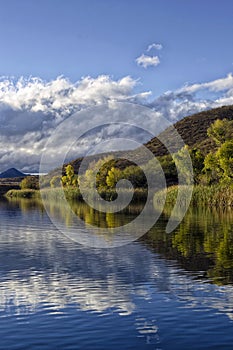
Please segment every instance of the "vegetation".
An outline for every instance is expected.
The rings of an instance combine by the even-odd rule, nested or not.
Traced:
[[[171,234],[167,234],[164,229],[164,223],[170,218],[170,213],[164,213],[161,222],[159,221],[144,237],[144,241],[149,243],[148,247],[163,255],[168,259],[176,259],[183,268],[189,271],[199,271],[195,278],[210,279],[220,285],[229,284],[233,284],[233,236],[232,227],[233,211],[226,208],[223,211],[218,208],[211,208],[199,206],[195,207],[191,206],[188,210],[183,221],[180,224]]]
[[[63,186],[65,187],[69,187],[73,186],[74,187],[78,185],[78,177],[79,176],[75,175],[73,166],[69,164],[70,165],[67,165],[65,169],[66,173],[66,175],[62,176],[61,181]],[[55,180],[53,177],[53,182],[54,184]]]
[[[174,202],[177,192],[177,188],[173,186],[178,184],[177,166],[181,175],[186,179],[186,183],[191,183],[190,171],[183,160],[189,154],[192,161],[195,187],[192,200],[193,204],[224,205],[232,205],[233,179],[233,107],[224,107],[201,113],[185,118],[174,125],[186,143],[185,147],[171,155],[165,154],[159,144],[157,139],[153,139],[146,145],[155,155],[159,154],[158,158],[143,163],[139,166],[124,159],[114,159],[114,156],[98,155],[97,160],[92,157],[87,159],[87,168],[79,173],[80,159],[72,162],[64,167],[62,176],[54,173],[41,179],[40,184],[47,191],[50,196],[61,196],[63,189],[67,198],[82,200],[81,192],[86,191],[92,196],[95,187],[101,197],[109,201],[114,200],[117,196],[116,185],[120,180],[125,179],[121,194],[134,190],[134,200],[145,199],[147,195],[147,189],[152,180],[155,191],[161,190],[161,196],[164,190],[164,183],[160,183],[161,167],[165,176],[168,187],[167,201]],[[20,185],[22,190],[39,190],[39,184],[38,177],[30,176],[24,178]],[[167,128],[162,135],[170,138],[170,145],[174,142],[172,133]],[[140,157],[140,149],[129,152],[134,152],[137,161]],[[54,191],[48,191],[49,186]],[[124,152],[119,152],[123,157]]]
[[[40,196],[40,192],[38,190],[32,189],[20,189],[22,190],[10,189],[6,194],[7,197],[12,198],[39,198]]]
[[[208,134],[211,139],[216,143],[217,149],[214,153],[210,153],[205,157],[204,164],[205,165],[204,170],[207,176],[207,180],[209,184],[219,182],[225,184],[233,184],[233,125],[233,121],[229,121],[225,119],[223,120],[218,120],[213,124],[212,124],[208,130]]]
[[[172,233],[167,234],[164,229],[167,221],[170,217],[170,212],[165,210],[162,217],[150,231],[141,238],[144,244],[148,244],[148,249],[152,249],[157,253],[164,256],[167,260],[178,261],[179,265],[186,270],[195,274],[195,278],[205,280],[210,280],[220,285],[229,284],[233,284],[233,234],[232,230],[233,210],[226,208],[222,209],[199,206],[195,207],[191,206],[188,210],[183,221],[180,224]],[[124,225],[133,220],[140,213],[143,208],[141,204],[129,206],[120,212],[114,213],[105,213],[101,210],[96,210],[83,203],[75,201],[70,201],[72,211],[87,224],[109,229]],[[63,203],[56,200],[49,200],[47,203],[48,209],[53,215],[63,219],[68,228],[76,222],[71,212]],[[16,202],[21,208],[22,212],[32,212],[36,206],[43,212],[43,203],[39,200],[30,200],[19,198]],[[111,237],[107,234],[104,239],[109,240]],[[10,202],[14,204],[14,197]]]
[[[145,200],[147,192],[147,181],[151,177],[156,177],[159,173],[158,163],[161,165],[166,177],[177,181],[177,175],[176,164],[185,178],[189,176],[190,169],[186,168],[185,156],[189,153],[193,166],[193,175],[195,186],[192,199],[192,203],[196,205],[216,205],[229,206],[233,205],[233,183],[232,179],[233,173],[233,121],[225,119],[221,120],[217,119],[207,130],[207,134],[214,146],[214,151],[204,154],[202,150],[196,147],[192,148],[186,146],[175,154],[159,157],[157,163],[153,159],[140,167],[135,165],[130,165],[122,169],[118,168],[116,161],[110,156],[91,162],[85,172],[81,176],[75,175],[74,169],[71,164],[65,167],[66,173],[61,179],[64,187],[67,190],[76,189],[77,196],[81,197],[79,186],[82,185],[82,189],[92,192],[95,185],[101,197],[107,200],[114,200],[117,196],[116,189],[116,185],[119,180],[124,179],[129,181],[137,191],[137,195],[134,199],[139,197]],[[177,186],[169,186],[167,196],[167,201],[174,204],[177,196]],[[51,186],[54,187],[55,182],[60,180],[58,177],[53,177],[51,181]],[[185,189],[183,190],[183,202],[187,201]],[[163,196],[164,189],[161,189],[161,193],[160,197],[156,193],[156,200]],[[124,191],[131,190],[125,185]],[[159,183],[155,184],[159,189]],[[143,195],[137,197],[139,193]]]
[[[28,176],[26,177],[21,181],[20,186],[22,190],[30,189],[34,190],[38,190],[39,188],[39,180],[38,176]]]
[[[160,139],[167,140],[171,148],[176,148],[176,135],[172,130],[175,128],[180,136],[181,136],[185,144],[191,149],[196,149],[201,151],[205,155],[211,151],[215,151],[215,144],[211,138],[207,136],[207,131],[211,124],[213,124],[217,119],[221,120],[225,119],[229,120],[233,120],[233,106],[224,106],[221,107],[205,111],[186,117],[174,124],[174,128],[168,128],[160,135]],[[144,153],[140,147],[135,150],[118,152],[113,153],[113,157],[119,159],[114,163],[119,169],[124,169],[130,165],[127,160],[129,155],[139,164],[145,164]],[[169,153],[156,136],[148,142],[144,145],[159,159],[160,159]],[[82,161],[82,158],[78,158],[70,163],[73,167],[76,174],[78,174],[80,165]],[[98,157],[103,159],[106,155],[102,154],[88,157],[90,162],[95,161]],[[173,180],[174,179],[169,179],[169,185]],[[52,173],[52,176],[57,174]]]
[[[202,206],[217,207],[219,206],[224,207],[228,207],[233,206],[233,187],[221,185],[222,184],[206,185],[199,185],[194,185],[193,189],[191,201],[191,205],[198,206]],[[178,186],[172,186],[167,189],[165,189],[157,193],[154,197],[154,206],[159,207],[162,200],[166,195],[166,204],[173,206],[175,205],[177,198],[178,190]],[[181,194],[181,200],[178,204],[182,207],[188,203],[187,190],[186,186],[180,186]]]
[[[233,206],[233,120],[222,119],[224,120],[217,120],[208,128],[207,133],[208,137],[211,139],[215,146],[215,150],[208,153],[204,156],[203,152],[199,149],[194,148],[189,150],[193,165],[195,186],[193,192],[191,204],[198,205],[225,206]],[[167,202],[170,203],[175,204],[178,191],[177,185],[168,189],[167,194]],[[160,193],[155,196],[155,201],[158,202],[164,197],[164,189]],[[184,189],[182,199],[183,203],[187,201],[185,187]],[[176,156],[177,160],[179,158],[177,154]]]

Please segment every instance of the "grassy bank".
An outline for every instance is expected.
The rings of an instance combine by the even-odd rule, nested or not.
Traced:
[[[40,191],[31,189],[26,189],[22,190],[20,189],[18,190],[14,189],[10,189],[5,195],[6,197],[11,198],[40,198]]]
[[[60,188],[52,188],[48,189],[42,189],[41,191],[43,198],[48,199],[53,199],[58,200],[63,198],[63,190]],[[67,199],[70,200],[74,200],[78,201],[83,202],[83,197],[79,189],[77,188],[64,188],[64,193]],[[147,191],[142,189],[136,189],[133,193],[133,197],[132,202],[134,203],[138,203],[143,202],[146,200],[147,196]],[[99,192],[100,197],[107,201],[113,201],[117,198],[117,194],[115,190],[104,190]],[[132,191],[128,190],[123,190],[118,193],[123,197],[125,197],[130,194],[132,195]],[[94,192],[90,190],[87,194],[88,197],[92,198]]]
[[[233,186],[213,185],[211,186],[195,185],[192,192],[191,205],[200,206],[233,207]],[[40,198],[41,193],[44,199],[63,200],[63,190],[60,188],[50,188],[48,189],[42,189],[41,191],[29,189],[21,190],[17,190],[13,189],[8,191],[6,195],[7,197],[16,198]],[[176,201],[178,192],[178,186],[172,186],[155,194],[154,198],[155,206],[158,206],[163,200],[165,194],[164,191],[167,191],[166,198],[166,203],[174,205]],[[83,202],[83,198],[78,188],[68,188],[64,190],[65,195],[68,200],[73,200]],[[141,203],[146,201],[147,197],[147,191],[142,189],[136,189],[133,196],[132,203]],[[109,190],[107,191],[102,191],[99,196],[108,201],[112,201],[118,197],[114,190]],[[186,186],[181,186],[181,200],[179,204],[182,205],[188,203],[188,192]],[[126,189],[120,194],[125,198],[129,193]],[[90,195],[91,197],[91,190]]]
[[[48,188],[40,190],[42,191],[29,189],[21,190],[13,190],[15,189],[10,190],[6,193],[6,197],[15,198],[38,198],[42,195],[43,199],[54,200],[62,200],[64,197],[64,193],[67,200],[71,200],[83,202],[83,197],[78,188],[65,188],[63,193],[63,188]],[[147,191],[143,189],[135,189],[133,196],[132,203],[138,203],[145,202],[147,198]],[[104,200],[111,201],[115,200],[117,197],[116,191],[112,190],[105,190],[98,193]],[[131,194],[132,196],[132,191],[128,190],[122,190],[120,195],[124,198]],[[91,199],[93,191],[90,191],[91,192],[87,194]]]
[[[224,186],[219,184],[217,185],[206,186],[202,185],[195,185],[193,188],[192,196],[190,204],[196,206],[229,207],[233,207],[233,186]],[[166,203],[169,204],[174,205],[176,201],[177,197],[178,190],[178,186],[172,186],[167,189]],[[187,186],[182,186],[181,189],[181,200],[180,205],[185,205],[188,201],[188,195]],[[165,189],[159,193],[155,195],[154,201],[156,207],[159,203],[163,199]]]

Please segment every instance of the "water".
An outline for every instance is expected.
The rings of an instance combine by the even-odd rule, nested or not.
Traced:
[[[41,204],[26,200],[22,201],[0,202],[0,349],[5,350],[48,350],[59,349],[63,350],[156,349],[233,349],[233,212],[202,211],[195,209],[190,209],[184,220],[175,232],[170,235],[163,233],[168,214],[166,212],[154,228],[145,236],[138,241],[125,246],[112,249],[88,248],[72,241],[57,230],[50,221]],[[87,208],[82,207],[82,212],[89,213]],[[102,225],[105,219],[101,214]],[[129,220],[128,213],[125,220]]]

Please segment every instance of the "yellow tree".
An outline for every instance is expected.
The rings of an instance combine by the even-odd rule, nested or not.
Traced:
[[[78,185],[78,177],[79,176],[75,175],[73,166],[69,164],[65,168],[66,175],[62,176],[62,182],[63,186],[70,187],[72,186],[77,187]]]
[[[106,183],[108,187],[113,188],[115,187],[117,182],[122,178],[122,173],[119,168],[112,167],[108,172],[108,174],[106,178]]]

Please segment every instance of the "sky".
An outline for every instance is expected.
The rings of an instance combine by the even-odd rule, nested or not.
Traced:
[[[232,19],[233,5],[232,0],[194,0],[61,0],[0,0],[0,119],[1,123],[0,142],[0,172],[13,165],[24,171],[37,171],[41,153],[52,129],[68,118],[74,112],[113,100],[137,103],[150,108],[174,122],[189,114],[210,108],[233,103],[233,47],[232,43],[233,23]]]

